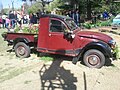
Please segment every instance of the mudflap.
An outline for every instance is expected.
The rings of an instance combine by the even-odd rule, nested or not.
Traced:
[[[72,62],[74,64],[76,64],[78,62],[79,58],[80,57],[75,56],[77,57],[73,57]]]

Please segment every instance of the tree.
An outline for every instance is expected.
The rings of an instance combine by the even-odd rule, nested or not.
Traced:
[[[64,4],[62,0],[54,0],[54,1],[45,6],[45,9],[48,11],[54,11],[52,10],[56,9]]]
[[[2,10],[2,14],[8,14],[9,12],[9,8],[5,8]]]
[[[37,0],[29,0],[30,2],[35,1]],[[28,0],[21,0],[25,2],[26,1]]]
[[[80,13],[85,14],[87,13],[87,16],[89,20],[91,17],[91,13],[92,11],[99,12],[97,11],[101,12],[104,12],[104,10],[108,10],[106,11],[111,12],[117,13],[115,12],[120,12],[120,3],[118,2],[113,2],[116,0],[52,0],[52,1],[51,3],[47,3],[47,6],[46,3],[47,0],[27,0],[32,2],[34,1],[39,2],[37,1],[41,2],[43,7],[45,6],[46,7],[42,9],[46,9],[48,11],[52,11],[54,9],[63,7],[61,8],[64,10],[79,9]],[[21,0],[24,1],[28,1],[26,0]]]
[[[38,2],[36,2],[29,7],[28,10],[29,13],[37,13],[40,9],[42,11],[43,10],[43,6],[42,3],[37,1]]]

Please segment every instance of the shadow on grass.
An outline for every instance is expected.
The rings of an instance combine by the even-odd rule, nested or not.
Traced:
[[[9,49],[9,50],[6,51],[10,53],[14,51],[13,49]]]

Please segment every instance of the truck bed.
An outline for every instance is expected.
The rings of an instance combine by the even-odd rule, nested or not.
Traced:
[[[7,42],[12,44],[14,40],[19,39],[25,39],[29,42],[37,42],[37,38],[38,34],[24,33],[15,33],[11,32],[7,32],[3,34],[2,35],[5,41],[9,41]]]

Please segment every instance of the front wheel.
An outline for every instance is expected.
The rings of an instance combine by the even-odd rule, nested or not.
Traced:
[[[100,67],[104,66],[105,62],[105,58],[104,54],[100,51],[95,49],[91,49],[87,51],[86,51],[83,57],[83,61],[85,65],[91,68],[102,68]]]
[[[20,57],[21,58],[25,58],[30,56],[30,47],[25,44],[26,43],[20,42],[16,44],[14,48],[15,50],[16,56]]]

